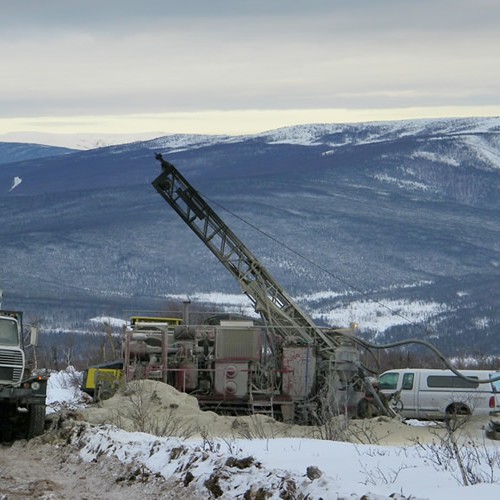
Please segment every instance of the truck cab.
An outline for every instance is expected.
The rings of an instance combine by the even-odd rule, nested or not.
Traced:
[[[32,329],[30,337],[25,339],[22,312],[0,310],[0,413],[2,417],[0,421],[0,441],[9,441],[19,438],[31,438],[43,433],[45,422],[45,414],[47,378],[33,373],[34,363],[34,349],[37,339],[37,331]]]
[[[0,386],[19,383],[22,379],[26,368],[26,360],[23,343],[22,332],[22,314],[17,311],[0,311]]]

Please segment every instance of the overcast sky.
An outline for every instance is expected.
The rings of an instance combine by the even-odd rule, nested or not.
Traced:
[[[324,123],[453,116],[500,116],[500,0],[73,0],[15,0],[0,2],[1,77],[0,82],[0,134],[22,130],[57,132],[138,132],[251,133],[299,123]]]

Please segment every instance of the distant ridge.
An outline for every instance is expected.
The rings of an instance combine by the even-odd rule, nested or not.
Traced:
[[[337,125],[333,124],[293,126],[250,136],[216,136],[173,134],[147,140],[55,155],[5,163],[0,168],[1,251],[0,288],[4,288],[4,305],[21,308],[51,325],[74,324],[99,315],[125,317],[135,310],[161,310],[176,296],[216,297],[223,302],[240,293],[237,284],[150,185],[160,169],[153,155],[161,151],[215,207],[228,224],[292,296],[300,297],[300,302],[320,323],[340,325],[357,320],[368,338],[387,340],[417,335],[435,337],[451,353],[465,347],[478,353],[499,353],[497,338],[500,322],[500,118],[469,118]],[[9,192],[16,176],[23,181]],[[404,315],[409,321],[396,321],[396,315]],[[32,156],[32,145],[25,145]]]
[[[0,142],[0,164],[5,164],[39,158],[44,158],[66,154],[73,152],[74,150],[67,148],[35,144]]]
[[[34,132],[13,132],[4,134],[0,134],[0,142],[9,142],[28,143],[79,150],[86,150],[138,141],[142,141],[157,137],[164,135],[164,132],[151,132],[120,134],[111,134],[91,133],[65,134]]]

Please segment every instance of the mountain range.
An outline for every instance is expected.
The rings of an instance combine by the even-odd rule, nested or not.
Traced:
[[[381,343],[408,337],[430,338],[449,353],[499,354],[500,295],[500,118],[471,118],[347,124],[298,125],[255,135],[235,136],[169,135],[150,140],[96,148],[84,151],[36,144],[0,143],[0,202],[2,221],[0,228],[0,286],[4,291],[4,307],[25,310],[28,316],[52,327],[73,326],[97,314],[124,317],[138,313],[166,312],[172,301],[184,297],[215,302],[214,307],[246,308],[237,283],[150,185],[161,169],[154,156],[159,151],[179,169],[286,290],[318,323],[341,326],[356,320],[367,338]]]

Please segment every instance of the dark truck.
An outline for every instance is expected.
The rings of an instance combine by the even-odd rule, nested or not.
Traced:
[[[47,377],[33,372],[35,365],[35,347],[37,343],[37,330],[33,328],[25,335],[23,324],[23,316],[21,311],[12,311],[0,310],[0,441],[4,442],[19,439],[29,439],[43,433],[45,424]]]

